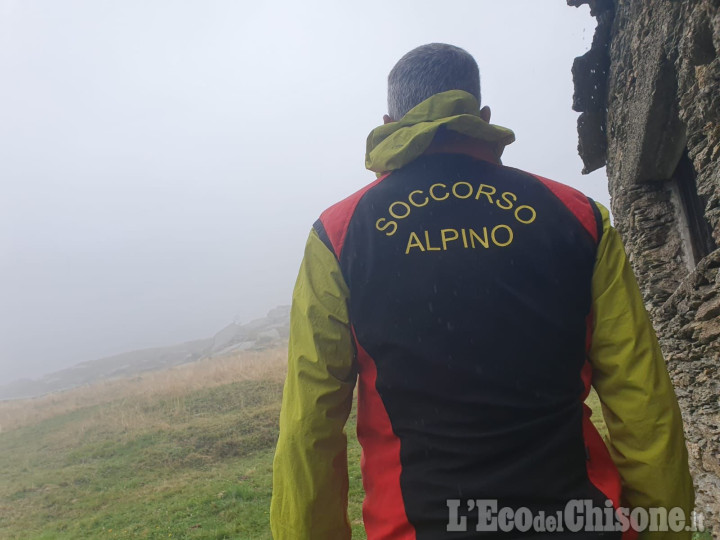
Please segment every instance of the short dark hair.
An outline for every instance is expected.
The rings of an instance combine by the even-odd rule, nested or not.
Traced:
[[[412,108],[435,94],[450,90],[463,90],[473,95],[480,102],[480,77],[477,63],[467,51],[458,47],[441,43],[431,43],[415,48],[403,56],[392,69],[388,77],[388,115],[395,121],[399,120]]]

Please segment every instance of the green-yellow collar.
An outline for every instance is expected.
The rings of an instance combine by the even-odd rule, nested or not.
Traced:
[[[434,95],[414,107],[401,120],[376,127],[367,137],[366,168],[378,173],[386,172],[400,168],[414,160],[427,150],[439,129],[443,128],[489,144],[493,146],[499,159],[506,145],[512,143],[515,139],[514,133],[506,128],[490,124],[481,119],[477,100],[469,93],[459,90],[452,90]]]

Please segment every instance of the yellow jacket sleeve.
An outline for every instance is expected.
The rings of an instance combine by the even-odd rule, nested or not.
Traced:
[[[603,415],[609,431],[609,450],[622,479],[623,505],[630,508],[679,507],[684,511],[688,526],[694,502],[694,494],[684,437],[682,420],[677,401],[655,333],[646,310],[632,269],[627,259],[622,241],[617,231],[611,226],[607,209],[598,204],[603,220],[603,235],[599,246],[592,284],[594,323],[590,359],[593,369],[593,383],[602,404]],[[645,532],[639,538],[690,538],[691,532],[677,533]]]
[[[357,372],[347,305],[349,292],[335,257],[313,230],[310,234],[294,291],[291,312],[288,371],[283,393],[279,437],[273,464],[273,488],[270,517],[273,536],[276,540],[344,540],[352,538],[347,512],[348,484],[347,459],[347,442],[344,427],[350,411]]]

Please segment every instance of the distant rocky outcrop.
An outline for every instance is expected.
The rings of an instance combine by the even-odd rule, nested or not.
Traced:
[[[132,376],[144,372],[160,370],[210,357],[217,357],[244,350],[262,350],[282,345],[287,339],[289,334],[289,306],[281,306],[270,311],[266,317],[243,324],[233,323],[221,330],[211,338],[192,341],[172,346],[137,350],[96,360],[84,362],[70,368],[61,370],[36,379],[22,379],[9,384],[0,386],[0,400],[30,398],[70,389],[107,379]]]
[[[288,306],[282,306],[271,310],[265,318],[254,320],[245,324],[232,323],[218,332],[213,338],[209,353],[212,356],[219,356],[237,351],[267,348],[288,339],[289,334],[290,312]]]

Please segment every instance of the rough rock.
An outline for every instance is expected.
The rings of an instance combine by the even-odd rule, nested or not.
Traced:
[[[588,4],[599,22],[591,50],[573,64],[575,92],[573,107],[584,114],[579,118],[579,150],[587,172],[606,164],[615,225],[621,234],[659,338],[682,410],[699,511],[703,512],[716,537],[720,532],[720,269],[720,134],[720,5],[716,0],[567,0],[570,6]]]

